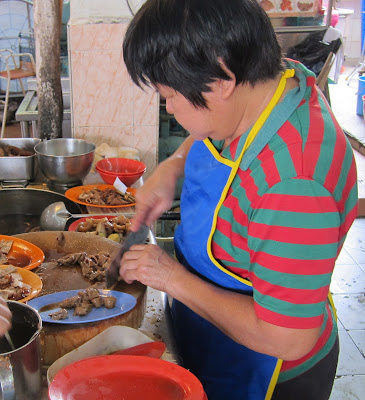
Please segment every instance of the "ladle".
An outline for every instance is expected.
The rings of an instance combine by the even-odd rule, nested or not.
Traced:
[[[73,214],[68,211],[66,207],[64,202],[60,201],[58,202],[52,203],[45,208],[42,213],[40,219],[40,229],[47,231],[60,231],[64,230],[67,222],[70,218],[74,218],[93,217],[105,216],[105,214]],[[124,213],[124,215],[129,218],[134,215],[130,213]],[[110,216],[117,216],[123,214],[114,214],[114,213]]]
[[[60,201],[51,204],[46,207],[43,211],[40,218],[40,228],[45,231],[63,231],[66,225],[67,221],[71,218],[82,218],[86,217],[89,218],[96,217],[105,216],[105,214],[71,214],[67,209],[64,202]],[[180,220],[180,213],[176,212],[166,212],[161,215],[159,219],[164,220]],[[114,213],[109,215],[113,217],[116,216],[123,215],[128,218],[133,218],[134,213]]]

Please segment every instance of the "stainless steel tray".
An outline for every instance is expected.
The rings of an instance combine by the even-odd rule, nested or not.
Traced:
[[[22,181],[28,181],[34,179],[37,167],[36,158],[36,154],[30,156],[0,157],[0,181],[7,181],[11,182]],[[40,139],[34,138],[10,138],[6,139],[0,139],[0,147],[3,147],[7,145],[15,146],[24,150],[33,151],[36,144],[40,142]]]

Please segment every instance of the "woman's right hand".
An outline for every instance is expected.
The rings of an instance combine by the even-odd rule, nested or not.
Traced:
[[[132,230],[137,230],[143,224],[151,226],[153,222],[159,218],[162,213],[171,208],[174,198],[176,179],[171,169],[167,164],[163,163],[158,166],[154,172],[146,181],[141,188],[138,189],[135,196],[136,198],[136,213],[132,225]]]
[[[12,314],[8,307],[7,303],[1,295],[0,298],[0,336],[2,336],[11,328],[11,324]]]

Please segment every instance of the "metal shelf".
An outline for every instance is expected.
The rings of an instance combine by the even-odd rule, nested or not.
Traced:
[[[288,19],[289,18],[293,18],[292,22],[296,19],[300,21],[314,22],[315,18],[313,17],[282,17],[284,18],[272,17],[270,18],[274,27],[275,33],[308,33],[325,30],[329,28],[331,20],[332,14],[333,0],[328,0],[327,9],[323,16],[323,22],[318,24],[303,24],[284,26],[279,26],[279,23]],[[322,15],[318,14],[318,23]]]

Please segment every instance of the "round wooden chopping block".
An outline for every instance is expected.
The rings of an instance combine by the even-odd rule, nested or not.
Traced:
[[[108,252],[112,259],[118,251],[120,244],[107,239],[92,235],[78,232],[44,231],[15,235],[41,248],[45,254],[45,262],[40,266],[32,271],[41,277],[44,286],[38,296],[67,290],[84,289],[92,285],[101,289],[105,287],[105,281],[96,284],[82,276],[80,266],[57,266],[54,261],[67,254],[82,252],[92,255],[101,252]],[[138,329],[142,322],[146,311],[146,286],[138,282],[130,284],[120,281],[113,289],[133,295],[137,301],[136,305],[130,312],[105,320],[90,323],[76,324],[43,323],[43,327],[40,335],[42,359],[45,366],[49,365],[62,356],[78,347],[111,326],[118,325],[127,326]]]

